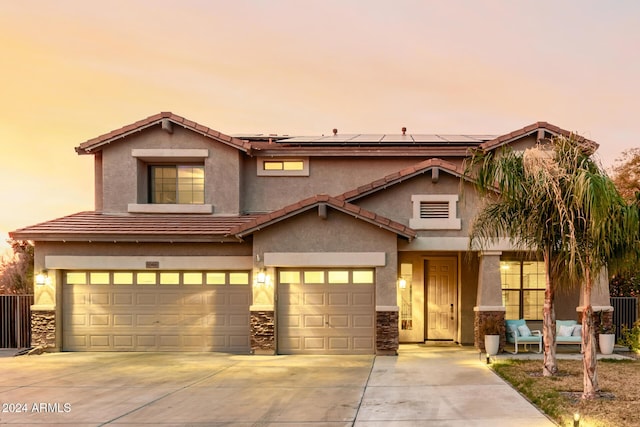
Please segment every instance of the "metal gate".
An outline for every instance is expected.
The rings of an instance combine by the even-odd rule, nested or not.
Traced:
[[[30,308],[34,300],[32,295],[0,295],[0,348],[26,348],[30,346],[31,333],[30,326],[30,317],[31,315]]]
[[[616,342],[621,336],[621,330],[623,325],[631,328],[636,320],[638,319],[638,299],[635,297],[610,297],[611,304],[614,308],[613,317],[613,323],[616,327]]]

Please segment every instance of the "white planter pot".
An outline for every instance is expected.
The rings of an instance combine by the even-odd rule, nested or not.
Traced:
[[[613,353],[615,342],[615,334],[599,334],[599,346],[601,354],[609,355]]]
[[[498,353],[500,341],[500,335],[485,335],[484,338],[485,346],[485,350],[488,355],[495,355]]]

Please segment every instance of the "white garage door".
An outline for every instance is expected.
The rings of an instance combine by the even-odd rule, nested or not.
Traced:
[[[179,272],[159,271],[130,272],[124,271],[101,272],[66,271],[64,275],[63,294],[63,349],[70,351],[219,351],[248,353],[250,349],[249,309],[251,301],[250,272],[220,271]]]
[[[371,354],[375,352],[375,296],[374,271],[370,269],[334,270],[307,269],[309,270],[279,270],[278,275],[278,315],[277,319],[278,349],[279,354]]]

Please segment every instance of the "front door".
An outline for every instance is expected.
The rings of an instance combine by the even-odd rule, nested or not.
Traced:
[[[457,259],[454,257],[435,257],[425,259],[425,273],[426,305],[425,310],[426,314],[425,335],[425,339],[430,340],[455,340],[455,334],[457,311],[456,287],[457,279]]]

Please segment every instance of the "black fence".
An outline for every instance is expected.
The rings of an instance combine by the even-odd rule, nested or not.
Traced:
[[[613,323],[616,327],[616,341],[621,337],[621,332],[622,326],[632,327],[634,323],[638,318],[638,299],[635,297],[611,297],[610,300],[614,309],[613,316]]]
[[[30,346],[31,335],[30,324],[30,319],[31,315],[30,308],[33,303],[33,295],[0,295],[0,348],[26,348]]]

